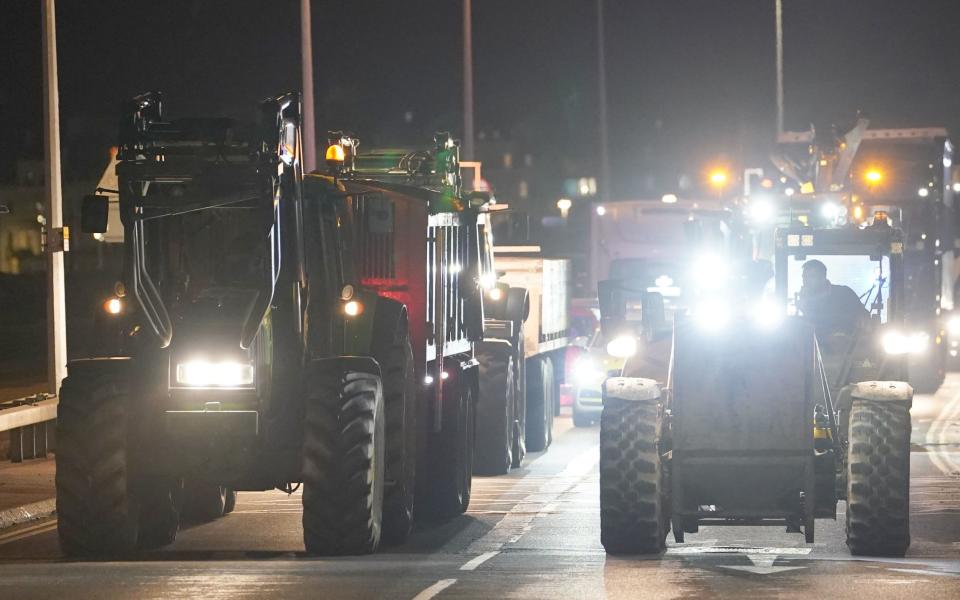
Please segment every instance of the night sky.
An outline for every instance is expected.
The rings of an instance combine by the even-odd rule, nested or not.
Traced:
[[[611,142],[616,192],[627,194],[647,184],[662,188],[680,172],[696,174],[721,157],[747,162],[768,152],[774,129],[774,0],[607,0],[607,41]],[[297,0],[59,0],[58,7],[61,101],[67,175],[89,178],[99,175],[104,144],[111,141],[121,99],[148,88],[164,90],[169,114],[245,114],[259,98],[299,86],[299,4]],[[875,126],[959,126],[960,0],[784,0],[787,129],[805,129],[811,121],[852,120],[858,109],[872,117]],[[458,135],[461,122],[461,0],[314,0],[313,7],[319,132],[340,127],[357,133],[367,145],[422,142],[433,130],[448,128]],[[595,4],[593,0],[474,0],[474,42],[478,131],[497,132],[546,160],[595,157],[597,137]],[[0,179],[12,178],[17,157],[40,157],[41,80],[39,3],[35,0],[3,0],[0,27]]]

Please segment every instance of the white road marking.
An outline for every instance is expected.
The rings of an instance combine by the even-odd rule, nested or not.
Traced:
[[[932,576],[949,577],[958,577],[959,575],[955,573],[942,572],[923,569],[895,568],[889,568],[886,570],[893,571],[914,574],[928,575]]]
[[[774,566],[774,563],[779,555],[770,553],[771,554],[747,554],[748,559],[753,563],[753,566],[734,566],[722,565],[723,568],[743,571],[758,574],[769,574],[806,568],[803,566]]]
[[[950,432],[950,427],[960,420],[960,393],[958,391],[942,409],[928,430],[925,439],[926,444],[929,450],[928,454],[931,461],[940,471],[947,475],[960,475],[960,465],[953,458],[953,453],[948,451],[950,443],[960,444],[960,440],[949,440]]]
[[[671,555],[733,554],[744,554],[748,556],[773,555],[809,555],[813,548],[805,547],[759,547],[737,546],[699,546],[695,547],[685,546],[671,547],[667,549],[666,554]]]
[[[443,579],[438,581],[429,587],[423,590],[414,596],[413,600],[429,600],[456,583],[458,579]]]
[[[464,564],[459,569],[463,571],[472,571],[487,561],[500,553],[499,551],[489,551],[475,557]]]
[[[466,550],[466,554],[479,554],[501,551],[507,544],[516,544],[528,532],[532,529],[534,519],[555,511],[561,496],[575,489],[594,469],[599,461],[599,444],[591,447],[571,461],[559,474],[551,477],[544,477],[541,485],[518,502],[497,522],[493,529],[471,544]]]

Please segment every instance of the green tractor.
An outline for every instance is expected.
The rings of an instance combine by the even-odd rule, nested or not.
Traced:
[[[815,518],[835,519],[838,500],[846,500],[846,545],[857,555],[903,556],[909,545],[909,472],[912,389],[906,382],[906,358],[922,344],[903,331],[903,245],[900,232],[882,223],[872,227],[828,230],[801,228],[778,231],[774,293],[763,298],[734,293],[714,299],[665,327],[658,295],[611,282],[601,287],[601,309],[612,307],[613,317],[602,322],[613,344],[637,347],[620,376],[604,382],[600,440],[601,539],[611,554],[660,552],[671,528],[678,543],[702,525],[779,525],[813,543]],[[836,331],[816,331],[799,304],[802,265],[813,258],[827,264],[832,282],[852,287],[865,305],[864,318]],[[643,355],[665,337],[671,339],[668,381],[651,378]]]
[[[121,125],[117,172],[124,237],[124,265],[97,335],[111,341],[109,351],[71,362],[60,394],[56,483],[60,545],[68,556],[117,555],[172,543],[183,519],[213,519],[232,511],[237,490],[295,490],[302,485],[304,547],[310,554],[369,554],[383,541],[400,542],[411,532],[415,507],[424,514],[448,517],[465,511],[469,500],[473,445],[472,420],[478,384],[471,346],[482,334],[482,301],[476,280],[476,217],[455,202],[458,191],[441,160],[427,160],[400,185],[345,174],[342,145],[329,162],[333,175],[302,173],[299,94],[289,94],[261,102],[259,125],[250,128],[228,119],[163,119],[160,93],[147,93],[126,104]],[[82,230],[91,234],[107,229],[107,198],[94,195],[83,199]],[[426,155],[457,159],[457,145],[446,137]],[[396,252],[401,243],[411,245],[407,256]]]

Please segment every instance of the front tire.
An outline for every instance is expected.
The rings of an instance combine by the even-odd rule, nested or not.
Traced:
[[[356,555],[373,553],[380,544],[384,487],[385,437],[385,418],[380,377],[366,373],[352,372],[337,374],[314,372],[309,375],[302,468],[304,544],[308,553],[318,555]]]
[[[663,470],[659,453],[659,436],[661,428],[658,403],[647,401],[628,401],[616,398],[605,398],[600,427],[600,491],[601,541],[608,554],[651,554],[660,552],[665,546],[665,540],[669,527],[664,487]]]
[[[133,491],[128,423],[129,417],[130,388],[127,378],[118,374],[100,375],[74,374],[64,380],[60,393],[57,430],[58,447],[56,454],[56,487],[59,537],[61,549],[67,556],[122,555],[132,552],[137,546],[139,531],[139,506]]]
[[[852,554],[878,556],[903,556],[910,545],[909,514],[910,447],[911,422],[908,405],[891,402],[873,402],[854,399],[850,414],[847,471],[847,519],[846,528],[847,544]]]
[[[407,539],[412,529],[414,516],[417,452],[417,423],[416,412],[417,394],[414,367],[414,357],[407,327],[407,321],[404,317],[393,326],[394,332],[388,343],[375,345],[378,349],[385,346],[387,350],[380,361],[383,374],[386,438],[385,478],[389,483],[384,490],[383,513],[383,542],[391,544],[401,544]]]

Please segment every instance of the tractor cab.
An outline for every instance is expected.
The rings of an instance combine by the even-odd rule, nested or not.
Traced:
[[[841,388],[851,382],[869,380],[906,380],[906,357],[926,352],[930,341],[923,331],[908,331],[904,325],[903,234],[882,219],[867,228],[817,229],[798,227],[778,230],[776,236],[775,294],[777,301],[785,303],[786,315],[801,317],[814,324],[820,353],[830,379],[830,388],[835,397]],[[825,270],[825,281],[813,274],[805,284],[805,271]]]

